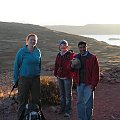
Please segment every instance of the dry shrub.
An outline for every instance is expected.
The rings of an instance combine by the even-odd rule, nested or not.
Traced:
[[[60,98],[59,100],[58,86],[57,82],[55,78],[51,76],[42,76],[41,79],[41,101],[43,105],[55,105],[59,104]]]
[[[55,105],[59,103],[59,98],[58,87],[57,82],[55,77],[51,76],[42,76],[40,77],[41,79],[41,97],[42,105]],[[5,98],[8,98],[11,90],[13,86],[12,82],[11,82],[13,74],[12,76],[12,72],[7,72],[4,74],[0,74],[0,102],[5,100]],[[17,87],[11,94],[11,99],[13,96],[17,97]]]

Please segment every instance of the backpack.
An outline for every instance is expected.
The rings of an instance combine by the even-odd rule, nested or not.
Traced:
[[[41,117],[41,112],[40,114],[39,106],[35,104],[29,103],[27,105],[26,103],[25,111],[24,120],[43,120]]]

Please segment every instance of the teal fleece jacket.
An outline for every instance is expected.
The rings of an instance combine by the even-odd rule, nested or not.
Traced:
[[[28,77],[32,77],[40,75],[41,69],[41,53],[40,51],[36,46],[33,52],[32,53],[28,51],[27,46],[25,46],[19,50],[16,55],[14,63],[14,75],[13,82],[16,83],[18,81],[19,77],[23,77],[21,76]]]

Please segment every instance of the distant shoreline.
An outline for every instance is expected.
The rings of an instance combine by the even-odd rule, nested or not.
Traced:
[[[102,41],[108,43],[110,45],[120,46],[120,35],[80,35],[78,36],[83,36],[96,39],[98,41]]]
[[[110,38],[107,40],[120,40],[120,38]]]

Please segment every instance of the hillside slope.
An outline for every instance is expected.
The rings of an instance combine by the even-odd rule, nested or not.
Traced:
[[[83,35],[108,35],[110,34],[115,35],[119,35],[120,33],[120,24],[87,24],[89,25],[81,26],[69,26],[61,25],[45,26],[50,29],[64,32],[72,34]]]
[[[109,45],[103,42],[99,42],[94,39],[80,36],[69,34],[61,32],[57,32],[37,25],[25,24],[18,23],[14,23],[0,22],[0,67],[0,73],[5,71],[7,70],[9,71],[13,69],[13,64],[16,52],[23,46],[25,42],[25,38],[27,34],[32,32],[33,33],[37,34],[39,39],[38,42],[37,46],[41,49],[42,55],[42,68],[50,68],[54,66],[55,57],[58,51],[58,47],[57,45],[59,41],[59,40],[64,39],[68,40],[69,44],[74,51],[77,52],[78,52],[77,45],[79,41],[84,40],[88,43],[89,49],[92,52],[98,56],[100,62],[101,68],[102,69],[107,69],[113,66],[117,66],[120,65],[120,48],[118,47]]]

